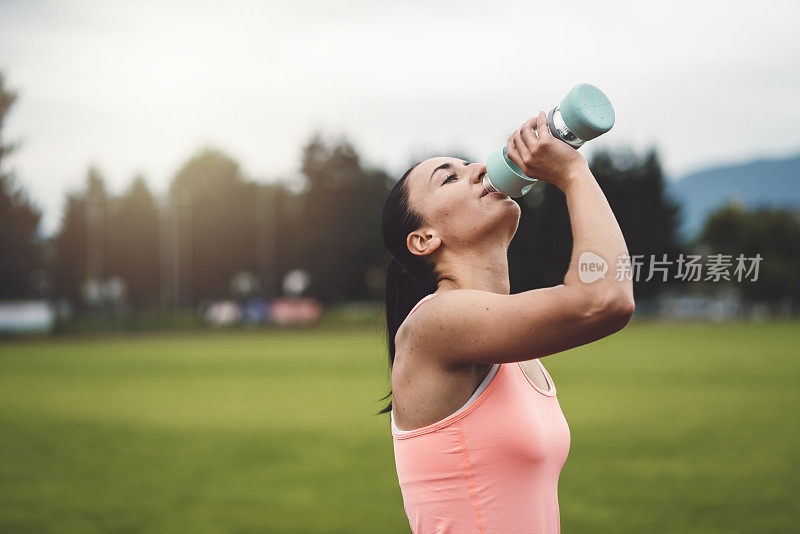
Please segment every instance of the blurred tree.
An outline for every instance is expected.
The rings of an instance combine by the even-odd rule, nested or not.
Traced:
[[[273,183],[259,184],[260,199],[256,208],[256,232],[258,259],[258,274],[264,296],[273,297],[282,293],[282,275],[302,264],[300,248],[302,244],[298,239],[298,224],[302,214],[302,205],[300,196],[292,192],[284,179]]]
[[[89,281],[94,280],[93,284],[100,284],[105,277],[107,258],[109,247],[106,229],[109,222],[106,209],[108,201],[104,180],[98,169],[92,166],[87,173],[85,189],[81,192],[68,195],[66,206],[59,231],[53,238],[54,256],[52,265],[55,296],[65,298],[78,309],[84,309],[88,306],[84,295]]]
[[[203,299],[216,299],[230,297],[230,281],[237,272],[246,271],[256,274],[258,270],[256,239],[256,210],[259,197],[257,184],[244,181],[238,163],[218,149],[208,148],[199,152],[183,165],[171,183],[169,200],[173,221],[172,248],[177,251],[177,279],[172,282],[176,284],[179,305],[193,305]]]
[[[157,204],[142,176],[136,176],[128,190],[114,203],[115,208],[109,215],[107,250],[107,275],[118,275],[126,281],[129,301],[135,310],[158,303],[159,294],[159,213]]]
[[[4,75],[0,72],[0,299],[8,299],[29,298],[37,296],[37,289],[32,275],[43,266],[41,243],[37,235],[37,230],[42,213],[29,201],[24,192],[14,186],[12,174],[4,172],[3,164],[7,155],[14,149],[13,145],[3,143],[2,134],[3,126],[8,113],[16,99],[16,95],[6,87]]]
[[[509,247],[508,258],[512,293],[561,284],[569,264],[572,247],[572,237],[569,217],[564,195],[561,190],[551,184],[540,181],[522,198],[515,199],[521,207],[521,215],[517,232]]]
[[[54,253],[52,269],[52,274],[56,296],[65,299],[78,308],[81,303],[81,285],[86,273],[86,199],[81,193],[67,195],[66,205],[58,233],[53,237]]]
[[[775,208],[766,208],[750,211],[735,202],[731,203],[709,214],[699,236],[691,246],[706,252],[705,261],[709,254],[719,254],[730,255],[731,267],[729,271],[730,281],[719,280],[715,285],[736,286],[745,299],[775,303],[787,298],[800,306],[800,222],[797,215],[788,210]],[[737,281],[734,272],[740,253],[746,258],[745,266],[748,270],[756,253],[761,255],[757,280],[753,283],[754,272],[745,277],[746,271],[742,275],[743,281]]]
[[[604,191],[615,214],[626,241],[630,255],[641,255],[643,262],[638,282],[634,283],[635,297],[653,297],[666,287],[673,287],[682,282],[674,280],[675,268],[670,264],[667,280],[663,282],[660,274],[654,273],[650,281],[646,281],[649,271],[651,258],[660,262],[666,253],[667,262],[675,262],[682,248],[677,237],[679,207],[665,192],[663,173],[655,149],[650,147],[641,158],[628,149],[611,152],[602,151],[595,154],[591,162],[591,169]],[[617,266],[611,266],[612,273]]]
[[[363,168],[357,154],[347,140],[339,140],[328,145],[317,132],[304,148],[302,170],[308,185],[301,195],[302,211],[297,221],[297,231],[293,234],[300,241],[298,262],[312,274],[308,292],[326,302],[349,300],[372,300],[381,298],[380,285],[373,280],[376,272],[382,272],[388,260],[379,233],[384,201],[391,186],[389,177],[384,171]]]
[[[625,238],[630,255],[643,255],[639,281],[634,284],[636,298],[653,296],[667,285],[674,284],[672,267],[665,283],[657,272],[646,283],[651,255],[658,261],[667,253],[667,261],[675,261],[680,248],[677,241],[678,206],[665,195],[663,175],[655,149],[649,150],[640,158],[627,148],[614,151],[598,151],[589,161],[590,169],[601,187],[616,217]],[[518,200],[523,211],[517,234],[509,249],[509,258],[513,292],[561,284],[569,264],[572,248],[572,235],[565,195],[553,185],[541,181],[528,194]],[[616,270],[616,257],[608,269],[613,277]]]

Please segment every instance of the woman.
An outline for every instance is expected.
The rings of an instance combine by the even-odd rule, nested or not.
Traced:
[[[613,269],[618,256],[628,254],[622,232],[583,155],[550,134],[543,111],[508,137],[508,156],[528,176],[559,186],[566,196],[573,234],[573,253],[563,284],[510,295],[507,250],[519,224],[520,205],[501,193],[486,194],[482,182],[485,165],[439,156],[419,163],[407,171],[390,193],[385,204],[382,230],[384,243],[393,256],[386,278],[386,315],[392,390],[392,402],[379,413],[390,412],[397,474],[407,516],[414,534],[453,533],[551,533],[561,531],[556,483],[569,451],[570,433],[556,397],[555,385],[538,359],[608,336],[626,326],[634,310],[632,280],[617,281],[612,274],[584,284],[578,274],[581,252],[592,252]]]

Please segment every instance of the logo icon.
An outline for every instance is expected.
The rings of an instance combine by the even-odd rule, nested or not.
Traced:
[[[608,269],[608,265],[602,257],[594,253],[586,251],[579,256],[578,267],[578,271],[579,279],[584,283],[592,283],[600,279],[604,279]]]

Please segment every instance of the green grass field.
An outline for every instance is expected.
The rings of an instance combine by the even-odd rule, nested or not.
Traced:
[[[317,533],[409,533],[393,461],[393,449],[386,416],[374,417],[387,386],[385,345],[374,326],[342,329],[175,334],[3,342],[0,346],[0,532]],[[800,483],[800,322],[732,325],[633,323],[621,332],[590,345],[544,358],[572,433],[571,451],[558,485],[563,531],[567,533],[644,532],[796,532],[800,527],[797,505]]]

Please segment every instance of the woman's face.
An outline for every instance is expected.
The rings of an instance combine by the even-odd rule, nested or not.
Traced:
[[[468,163],[461,159],[449,157],[434,157],[421,162],[407,177],[410,206],[420,214],[425,222],[419,233],[432,241],[433,249],[443,244],[453,248],[479,248],[482,242],[488,240],[506,240],[506,246],[515,234],[520,218],[520,207],[513,199],[501,193],[486,194],[481,180],[486,171],[485,163]],[[422,238],[410,234],[407,245],[411,251],[419,254]],[[441,239],[441,243],[435,239],[436,235]]]

